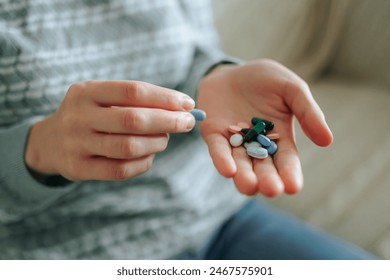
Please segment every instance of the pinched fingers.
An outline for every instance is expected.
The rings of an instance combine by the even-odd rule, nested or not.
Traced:
[[[109,107],[105,108],[99,108],[88,113],[89,122],[92,129],[99,132],[127,134],[144,134],[175,133],[186,132],[190,131],[195,125],[195,120],[191,113],[183,111],[171,111],[154,108],[140,108]]]
[[[192,129],[195,124],[195,120],[189,111],[194,108],[194,101],[186,94],[170,89],[143,82],[135,81],[90,81],[72,85],[69,89],[60,110],[63,114],[68,123],[86,128],[91,128],[96,131],[110,133],[123,133],[148,134],[186,132]]]
[[[82,84],[79,86],[84,87],[86,93],[93,101],[102,106],[138,107],[157,108],[174,111],[189,111],[193,109],[195,104],[194,100],[187,95],[178,91],[154,85],[149,83],[137,81],[123,81],[93,81]]]
[[[162,151],[167,147],[168,133],[187,132],[195,126],[195,119],[189,111],[194,108],[194,101],[188,96],[177,91],[138,81],[90,81],[75,84],[70,87],[60,107],[51,119],[58,136],[56,145],[58,152],[56,167],[49,170],[60,174],[72,180],[117,180],[130,178],[149,170],[155,154]],[[45,171],[49,169],[45,167]]]

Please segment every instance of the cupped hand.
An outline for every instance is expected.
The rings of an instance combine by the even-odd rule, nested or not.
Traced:
[[[155,154],[164,150],[167,146],[169,133],[187,132],[192,129],[195,124],[195,120],[189,111],[193,109],[195,103],[189,96],[173,90],[156,86],[148,83],[135,81],[91,81],[72,85],[69,89],[58,110],[52,115],[32,127],[27,144],[25,158],[28,167],[37,172],[44,174],[58,174],[70,180],[121,180],[131,178],[148,170],[151,166]]]
[[[243,65],[222,65],[218,67],[202,80],[199,89],[197,106],[207,112],[207,119],[200,124],[201,133],[209,147],[209,151],[215,166],[220,173],[226,177],[232,177],[239,191],[248,195],[259,193],[272,197],[284,192],[290,194],[296,193],[303,187],[303,177],[299,158],[295,142],[293,118],[296,117],[305,134],[316,144],[320,146],[327,146],[332,143],[333,137],[322,112],[312,95],[308,85],[292,71],[272,60],[259,60]],[[278,151],[274,156],[263,159],[252,158],[247,155],[244,147],[232,148],[229,142],[230,134],[227,129],[229,125],[244,121],[250,123],[251,117],[259,117],[273,122],[275,126],[272,131],[280,135],[278,142]]]

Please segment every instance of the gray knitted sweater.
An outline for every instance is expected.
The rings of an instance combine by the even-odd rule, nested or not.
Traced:
[[[220,224],[246,200],[239,194],[230,181],[218,175],[211,162],[205,145],[196,130],[185,134],[172,135],[167,150],[157,155],[151,171],[125,182],[101,182],[95,181],[75,182],[65,187],[48,187],[37,182],[29,174],[24,163],[24,150],[27,135],[32,124],[56,110],[70,85],[76,82],[95,79],[119,79],[140,80],[180,90],[194,97],[198,81],[209,67],[225,58],[219,50],[208,3],[204,1],[152,0],[148,1],[128,0],[36,0],[0,0],[0,259],[128,259],[171,258],[185,250],[195,250]]]

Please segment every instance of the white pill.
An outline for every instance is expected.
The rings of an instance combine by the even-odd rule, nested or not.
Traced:
[[[246,149],[248,155],[252,157],[260,159],[264,159],[264,158],[268,157],[268,151],[265,149],[261,147],[260,147],[251,146]]]
[[[238,146],[242,145],[243,141],[243,136],[240,134],[236,133],[231,136],[229,140],[230,144],[234,147],[238,147]]]

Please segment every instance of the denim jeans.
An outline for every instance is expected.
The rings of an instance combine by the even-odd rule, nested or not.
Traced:
[[[190,258],[194,259],[231,260],[251,260],[255,259],[270,260],[340,260],[375,259],[376,257],[354,245],[342,240],[323,231],[313,226],[309,225],[290,215],[262,201],[252,201],[246,205],[223,224],[202,249],[195,255],[190,255],[179,257],[186,259]]]

